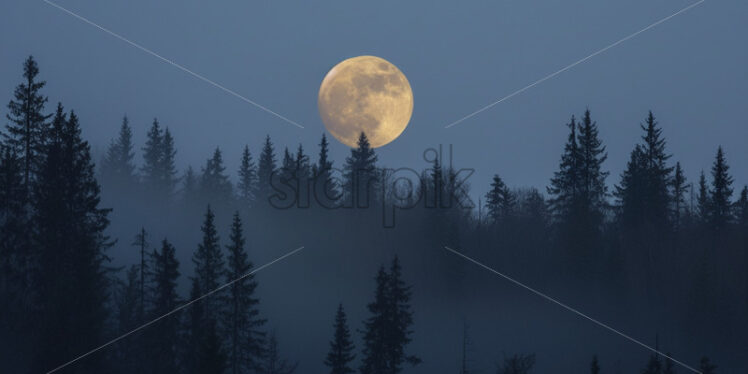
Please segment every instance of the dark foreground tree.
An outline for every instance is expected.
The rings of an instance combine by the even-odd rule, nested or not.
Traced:
[[[356,371],[350,366],[355,357],[353,353],[354,348],[350,333],[347,324],[346,315],[341,303],[337,310],[334,325],[334,332],[333,339],[330,343],[330,350],[324,362],[330,369],[330,374],[346,374],[353,373]]]
[[[226,349],[228,360],[228,372],[234,374],[256,372],[261,368],[264,351],[263,342],[266,334],[260,329],[267,321],[259,316],[259,312],[257,308],[259,301],[255,294],[257,283],[251,273],[253,265],[249,259],[245,247],[245,239],[243,235],[242,222],[237,211],[233,218],[229,240],[228,251],[228,262],[225,277],[227,282],[235,281],[229,288],[222,317],[225,334]]]
[[[262,374],[292,374],[296,369],[299,363],[291,363],[287,360],[281,357],[279,350],[278,341],[275,332],[271,332],[268,337],[266,358]]]
[[[34,195],[35,221],[35,242],[38,249],[38,270],[35,274],[39,304],[38,316],[35,323],[38,329],[37,355],[33,361],[36,371],[48,370],[101,343],[107,314],[105,306],[108,284],[104,266],[108,260],[103,251],[111,245],[104,233],[109,223],[107,216],[108,210],[99,207],[99,186],[94,175],[94,165],[91,160],[89,144],[81,139],[78,118],[72,111],[66,120],[61,104],[58,109],[49,133],[45,154]],[[94,355],[80,362],[78,367],[89,372],[104,372],[102,355]]]
[[[176,289],[179,276],[179,263],[177,259],[174,246],[164,239],[160,249],[154,249],[150,255],[152,269],[150,282],[152,286],[150,291],[151,307],[149,312],[150,318],[157,318],[177,308],[179,304],[179,297]],[[179,370],[177,351],[179,343],[179,321],[178,316],[169,316],[148,329],[147,339],[149,344],[148,357],[149,372],[154,374],[159,373],[175,373]]]

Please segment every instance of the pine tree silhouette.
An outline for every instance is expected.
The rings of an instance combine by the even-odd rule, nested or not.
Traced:
[[[709,215],[711,227],[716,230],[724,229],[732,220],[732,208],[731,197],[733,193],[732,185],[733,179],[729,174],[729,167],[726,161],[722,147],[720,146],[717,151],[714,163],[712,167],[712,187],[710,191],[710,215]]]
[[[228,247],[228,264],[225,274],[226,282],[236,281],[229,288],[227,297],[223,299],[225,304],[222,319],[225,332],[225,340],[227,345],[228,371],[233,374],[257,371],[261,368],[264,351],[263,342],[266,334],[260,328],[266,323],[265,319],[259,317],[259,312],[257,308],[259,301],[255,295],[257,283],[254,279],[254,275],[246,275],[251,272],[253,265],[249,260],[245,247],[246,241],[243,234],[242,223],[238,211],[233,218]]]
[[[356,372],[350,365],[355,358],[354,347],[347,324],[346,316],[342,304],[339,304],[335,318],[333,339],[330,343],[330,350],[324,362],[330,369],[330,374],[347,374]]]
[[[239,170],[239,175],[238,192],[240,200],[245,207],[249,207],[255,201],[255,193],[257,186],[257,171],[256,166],[253,160],[248,146],[246,144],[242,153],[241,163]]]

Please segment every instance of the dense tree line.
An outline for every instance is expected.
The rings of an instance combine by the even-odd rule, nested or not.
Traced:
[[[205,298],[122,341],[75,364],[74,372],[292,373],[298,364],[281,357],[277,335],[261,312],[255,277],[247,241],[261,223],[245,224],[243,217],[279,217],[290,224],[303,224],[317,215],[341,216],[341,226],[356,222],[379,222],[381,212],[364,209],[395,198],[385,186],[394,182],[390,171],[377,164],[377,155],[363,132],[338,172],[328,153],[328,140],[322,135],[315,163],[302,146],[280,153],[267,135],[257,156],[245,145],[235,179],[225,168],[223,151],[217,147],[201,168],[177,172],[177,144],[170,130],[154,118],[141,151],[143,165],[136,165],[132,129],[126,116],[96,170],[88,142],[83,140],[77,115],[58,104],[54,113],[47,113],[37,63],[30,57],[23,64],[23,78],[10,101],[0,155],[0,297],[7,302],[0,306],[0,360],[19,370],[47,371],[233,280],[240,279],[219,294]],[[748,278],[743,270],[748,262],[748,186],[741,189],[736,199],[725,151],[719,146],[708,178],[703,171],[696,187],[686,180],[683,165],[672,162],[662,130],[651,112],[643,119],[641,141],[632,151],[626,168],[610,191],[604,164],[608,156],[589,109],[580,118],[570,117],[569,134],[558,166],[544,194],[535,188],[513,189],[496,173],[479,209],[466,209],[458,201],[470,187],[458,183],[457,171],[436,161],[418,177],[413,212],[406,214],[403,225],[427,228],[426,244],[469,248],[493,260],[520,268],[539,263],[527,278],[601,285],[620,291],[644,288],[647,299],[676,310],[687,300],[686,324],[714,316],[727,300],[739,300],[732,313],[719,315],[744,330],[738,319],[748,311]],[[342,304],[336,309],[328,355],[322,358],[330,373],[397,374],[422,361],[407,350],[413,335],[412,290],[404,281],[398,257],[387,267],[380,268],[375,279],[375,291],[362,324],[358,349]],[[159,215],[166,210],[186,215],[202,215],[201,238],[192,255],[193,273],[180,268],[175,246],[168,238],[150,239],[147,228],[140,226],[133,242],[140,260],[124,270],[113,266],[108,251],[118,240],[108,237],[112,215]],[[510,374],[530,373],[535,363],[535,354],[517,354],[505,357],[496,372]],[[653,354],[643,370],[647,374],[676,372],[672,361]],[[466,273],[450,264],[441,292],[458,292]],[[222,242],[217,218],[230,218],[228,241]],[[595,355],[589,367],[591,373],[607,372]],[[675,284],[689,284],[681,296],[666,292]],[[716,368],[705,356],[699,370],[712,374]],[[179,284],[189,280],[189,295],[180,295]],[[135,211],[132,203],[143,203],[149,208]]]

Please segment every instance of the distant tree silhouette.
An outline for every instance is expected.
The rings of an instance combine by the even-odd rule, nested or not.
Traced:
[[[125,276],[125,280],[120,283],[116,291],[116,333],[121,334],[127,333],[138,327],[142,320],[139,311],[140,297],[139,270],[136,265],[132,265],[128,269]],[[128,344],[125,342],[120,342],[116,347],[116,366],[121,373],[131,373],[143,370],[143,351],[142,341],[138,341],[139,344]],[[142,334],[137,334],[138,337],[142,337]]]
[[[570,121],[567,125],[570,131],[564,149],[559,166],[559,170],[554,173],[547,191],[550,196],[549,201],[549,207],[556,223],[566,226],[574,214],[581,189],[579,176],[580,160],[580,153],[579,146],[577,142],[577,124],[574,116],[572,116]]]
[[[266,334],[260,329],[267,321],[259,316],[259,312],[257,308],[259,301],[255,294],[257,283],[254,279],[254,275],[250,274],[253,266],[251,261],[249,261],[245,246],[246,241],[243,234],[242,222],[237,211],[233,218],[228,246],[228,264],[225,274],[226,282],[236,281],[229,286],[228,295],[224,299],[225,305],[223,309],[222,321],[225,331],[225,341],[227,345],[228,372],[233,374],[253,372],[261,369],[264,350],[263,342]]]
[[[134,155],[132,139],[132,131],[127,116],[123,116],[122,124],[117,138],[112,140],[101,163],[102,183],[107,187],[114,188],[116,192],[121,193],[136,186],[136,167],[134,164]]]
[[[748,228],[748,186],[744,186],[740,193],[740,197],[735,204],[735,215],[738,225],[744,229]]]
[[[34,195],[35,242],[39,251],[38,270],[35,274],[39,300],[44,301],[35,323],[39,329],[38,354],[33,361],[38,370],[47,370],[101,342],[107,315],[105,304],[107,296],[107,280],[104,265],[108,260],[104,253],[111,243],[105,233],[109,224],[108,211],[99,207],[99,186],[96,180],[88,143],[82,140],[77,116],[71,110],[69,118],[65,118],[60,104],[49,132],[45,154]],[[91,371],[103,372],[100,357],[92,357],[78,366]]]
[[[700,174],[698,185],[697,208],[698,216],[700,223],[707,225],[711,220],[711,211],[712,209],[711,204],[712,204],[708,189],[705,175],[703,171]]]
[[[330,343],[330,349],[324,362],[330,369],[330,374],[346,374],[353,373],[356,371],[350,366],[356,355],[353,353],[354,347],[348,327],[345,312],[341,303],[339,305],[336,314],[334,325],[334,330],[333,339]]]
[[[645,132],[642,138],[644,142],[642,150],[644,154],[646,183],[646,195],[645,215],[641,217],[646,222],[653,226],[653,229],[662,230],[668,225],[670,197],[668,189],[671,183],[672,167],[667,166],[667,161],[671,156],[665,150],[666,142],[662,135],[662,130],[658,125],[651,111],[650,111],[644,125],[640,125]]]
[[[202,174],[200,180],[200,191],[201,195],[209,204],[220,205],[224,205],[231,202],[233,192],[233,188],[229,179],[225,172],[225,168],[223,161],[222,154],[219,148],[216,148],[211,158],[207,160],[205,167],[202,170]]]
[[[182,181],[181,198],[184,204],[188,206],[193,205],[197,202],[199,195],[199,182],[193,168],[189,166],[182,177]]]
[[[316,192],[316,196],[320,199],[320,202],[327,205],[335,200],[338,194],[338,187],[332,177],[332,171],[333,163],[329,158],[329,144],[325,135],[323,134],[319,144],[319,150],[318,161],[313,168],[313,173],[315,180],[314,187]]]
[[[344,167],[344,182],[343,189],[349,202],[353,203],[354,207],[368,207],[373,201],[373,196],[377,190],[378,183],[380,182],[376,164],[377,157],[364,132],[362,132],[359,137],[357,143],[357,147],[352,149],[350,156],[346,158],[346,163]]]
[[[712,167],[712,181],[710,193],[710,215],[709,215],[711,227],[716,230],[724,229],[732,220],[732,208],[731,198],[733,191],[732,186],[733,180],[729,173],[729,167],[726,161],[722,147],[720,146],[717,151],[714,163]]]
[[[173,138],[168,128],[162,130],[158,121],[155,117],[147,136],[147,140],[143,151],[144,165],[142,169],[144,183],[147,188],[152,191],[152,196],[160,200],[165,199],[168,201],[173,194],[177,182],[176,175],[175,159],[176,151]]]
[[[52,115],[44,113],[44,107],[47,101],[47,97],[41,94],[41,90],[47,83],[36,79],[39,72],[38,66],[32,55],[23,62],[23,75],[24,81],[15,88],[14,95],[8,105],[9,112],[5,117],[10,121],[4,134],[5,144],[19,157],[22,167],[24,199],[23,204],[27,204],[31,188],[31,183],[37,169],[42,161],[42,153],[44,152],[45,134],[47,126],[46,122]]]
[[[689,191],[690,187],[688,184],[682,168],[680,162],[677,161],[672,181],[672,205],[673,203],[671,219],[675,228],[679,229],[682,226],[683,214],[687,206],[685,200],[685,194]]]
[[[257,169],[250,152],[249,148],[246,144],[243,150],[239,172],[238,192],[239,198],[244,207],[249,207],[255,201],[255,193],[257,186]]]
[[[515,202],[516,198],[503,181],[498,175],[494,175],[489,192],[486,195],[486,206],[490,219],[496,224],[504,223],[511,219],[515,209]]]
[[[272,193],[271,183],[271,179],[276,172],[277,168],[276,163],[276,159],[273,145],[269,136],[267,136],[264,143],[262,151],[260,155],[258,166],[258,173],[257,193],[255,194],[257,201],[263,204],[267,204],[268,200]]]

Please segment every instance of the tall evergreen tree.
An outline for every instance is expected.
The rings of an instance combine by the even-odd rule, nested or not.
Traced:
[[[319,146],[319,150],[318,161],[314,169],[315,185],[315,196],[323,201],[319,201],[326,206],[336,198],[338,193],[337,188],[338,187],[332,177],[332,171],[333,163],[329,158],[329,144],[326,138],[325,134],[323,134]]]
[[[676,162],[675,170],[672,182],[672,219],[674,227],[679,228],[682,226],[683,214],[686,207],[685,194],[689,191],[690,187],[688,184],[682,168],[680,162]]]
[[[408,363],[412,365],[416,365],[421,362],[421,359],[414,355],[408,355],[405,351],[406,346],[412,341],[413,314],[410,304],[410,300],[412,296],[411,287],[405,284],[402,278],[402,272],[399,260],[396,256],[391,263],[388,279],[389,280],[388,291],[388,305],[390,316],[388,329],[391,330],[388,334],[389,344],[388,355],[389,367],[388,372],[394,374],[401,373],[403,364]]]
[[[647,222],[656,229],[661,229],[667,224],[668,220],[670,197],[668,189],[671,182],[671,176],[673,168],[667,166],[667,160],[672,156],[667,154],[665,149],[666,143],[662,135],[662,130],[658,125],[651,111],[650,111],[644,125],[640,125],[645,132],[642,138],[644,142],[642,150],[644,154],[645,165],[646,169],[646,214],[641,217],[643,222]]]
[[[248,145],[245,145],[242,155],[239,171],[238,195],[240,200],[245,207],[251,206],[255,199],[255,193],[257,186],[257,169],[250,152]]]
[[[296,163],[287,146],[284,150],[284,154],[281,165],[280,174],[280,178],[283,182],[288,184],[295,185],[294,180],[295,182],[296,168]]]
[[[580,192],[580,180],[579,176],[580,158],[580,153],[579,146],[577,142],[577,124],[574,116],[572,116],[570,121],[567,125],[570,131],[564,149],[559,166],[559,170],[555,172],[547,191],[550,196],[549,201],[549,207],[555,221],[560,224],[564,224],[570,221],[570,219],[574,212]]]
[[[646,216],[647,206],[647,197],[646,154],[640,145],[636,145],[630,156],[627,166],[621,176],[621,180],[620,184],[615,186],[614,196],[616,197],[618,210],[617,214],[619,220],[626,229],[639,226],[643,223],[642,218]]]
[[[267,205],[268,198],[272,195],[271,178],[273,178],[277,170],[274,148],[269,135],[268,135],[265,140],[262,151],[260,155],[258,166],[258,170],[257,193],[255,194],[257,201]]]
[[[697,201],[697,210],[700,223],[707,224],[711,219],[711,201],[705,175],[703,171],[700,174],[699,181]]]
[[[336,314],[334,326],[334,332],[333,339],[330,343],[330,349],[324,363],[330,368],[330,374],[347,374],[356,372],[351,367],[351,362],[355,359],[354,348],[350,333],[347,324],[346,315],[344,310],[342,304],[339,304]]]
[[[720,145],[712,168],[712,187],[710,191],[710,222],[713,229],[720,230],[727,226],[732,220],[732,206],[731,199],[733,192],[732,185],[733,179],[729,174],[729,167],[726,161],[722,147]]]
[[[24,81],[15,88],[14,95],[8,105],[9,113],[5,116],[10,122],[6,128],[5,143],[19,157],[22,167],[24,199],[23,200],[24,206],[28,201],[31,190],[31,183],[35,173],[41,162],[45,140],[46,122],[52,115],[44,113],[44,107],[47,101],[47,97],[41,94],[41,90],[47,82],[36,80],[39,72],[38,66],[33,57],[29,56],[23,63],[23,75]]]
[[[177,171],[175,164],[176,150],[173,137],[168,127],[166,127],[163,134],[160,164],[160,174],[162,189],[164,194],[167,198],[171,198],[173,195],[178,182]]]
[[[209,292],[220,286],[221,280],[225,273],[225,264],[219,242],[219,237],[214,223],[215,217],[209,205],[201,228],[203,236],[202,240],[197,249],[193,255],[192,260],[195,266],[195,278],[198,282],[199,288],[203,292]],[[220,310],[218,301],[214,298],[207,298],[204,302],[206,305],[206,318],[217,319],[217,311]]]
[[[354,203],[354,206],[361,207],[367,207],[373,202],[378,185],[380,181],[379,174],[376,166],[377,156],[370,144],[366,135],[362,132],[358,139],[356,148],[351,149],[351,155],[346,158],[346,163],[344,169],[344,191],[348,197],[348,200]]]
[[[189,165],[182,178],[182,182],[181,197],[184,202],[188,204],[194,204],[198,200],[199,194],[199,182],[192,166]]]
[[[579,178],[582,183],[580,187],[582,208],[581,215],[582,223],[587,225],[585,229],[594,234],[600,228],[606,207],[606,200],[607,188],[605,182],[608,173],[602,170],[602,165],[607,158],[607,154],[598,134],[597,123],[591,120],[590,111],[586,109],[582,122],[579,126],[579,133],[578,138],[580,159]]]
[[[132,245],[138,248],[140,257],[140,264],[138,268],[139,274],[139,289],[138,314],[140,321],[145,317],[146,295],[145,289],[146,285],[146,281],[145,277],[147,272],[148,272],[146,258],[148,245],[147,236],[148,235],[144,228],[141,229],[134,239]]]
[[[178,307],[180,301],[177,291],[177,281],[179,277],[179,263],[176,256],[174,247],[164,238],[160,250],[154,249],[150,254],[150,259],[152,264],[150,297],[151,303],[150,315],[153,319],[170,312]],[[177,351],[179,343],[179,319],[169,317],[147,330],[149,346],[148,353],[149,371],[154,374],[161,373],[179,373],[179,363]]]
[[[389,374],[388,358],[387,355],[388,344],[386,330],[387,332],[389,322],[388,318],[389,302],[388,297],[389,277],[383,266],[379,270],[376,277],[376,287],[374,300],[367,307],[371,316],[364,322],[363,339],[363,347],[362,351],[363,357],[359,371],[362,374]]]
[[[143,148],[143,158],[142,175],[144,184],[150,189],[155,190],[160,189],[161,181],[161,177],[160,173],[163,150],[163,132],[157,118],[154,118],[152,125],[147,134],[146,144]]]
[[[138,327],[142,320],[139,311],[139,294],[140,292],[138,267],[134,265],[127,270],[124,281],[120,281],[116,290],[116,329],[118,334],[125,334],[132,331]],[[116,346],[116,365],[118,372],[125,373],[139,372],[143,369],[141,353],[143,353],[141,344],[127,344],[127,342],[120,342]],[[137,336],[142,337],[139,333]]]
[[[72,111],[66,120],[60,104],[58,110],[49,133],[45,154],[34,196],[35,243],[39,251],[38,270],[35,274],[40,309],[36,324],[39,329],[38,356],[33,360],[37,371],[47,370],[102,342],[106,313],[107,283],[104,264],[108,261],[104,251],[111,245],[105,231],[109,223],[107,216],[108,210],[99,207],[99,186],[96,180],[88,143],[82,140],[77,116]],[[103,372],[101,357],[94,356],[78,364],[82,371]]]
[[[228,177],[225,173],[225,166],[223,165],[222,154],[219,148],[216,148],[212,157],[206,161],[206,166],[203,168],[200,183],[201,196],[206,199],[208,203],[222,205],[231,201],[233,187]]]
[[[511,218],[514,213],[516,200],[514,194],[510,191],[508,187],[498,175],[494,175],[490,190],[486,195],[486,206],[489,216],[495,224],[499,224],[504,223]]]
[[[739,225],[744,229],[748,228],[748,186],[744,186],[740,193],[740,196],[738,200],[735,204],[735,216]]]
[[[266,334],[260,328],[266,323],[265,319],[259,317],[259,312],[258,308],[259,300],[255,295],[257,284],[251,271],[253,266],[247,255],[242,227],[242,223],[238,211],[233,218],[229,240],[228,251],[228,264],[225,275],[227,282],[236,281],[230,286],[228,296],[224,299],[226,304],[222,315],[226,338],[229,373],[235,374],[260,371],[262,364],[262,359],[264,352],[263,342]]]
[[[132,131],[127,116],[124,116],[122,122],[119,133],[117,138],[112,140],[102,161],[101,171],[102,175],[102,180],[105,185],[111,186],[120,191],[125,191],[132,188],[136,182],[135,167],[133,160],[134,156],[132,138]]]
[[[193,343],[197,350],[193,352],[196,358],[195,366],[198,373],[222,373],[226,367],[226,356],[219,333],[219,313],[221,305],[220,299],[209,297],[199,301],[198,309],[191,318]],[[193,255],[193,262],[195,266],[195,272],[193,290],[204,293],[210,292],[219,287],[221,278],[225,273],[223,256],[219,244],[219,239],[214,222],[214,214],[208,206],[202,228],[203,238],[196,251]]]

